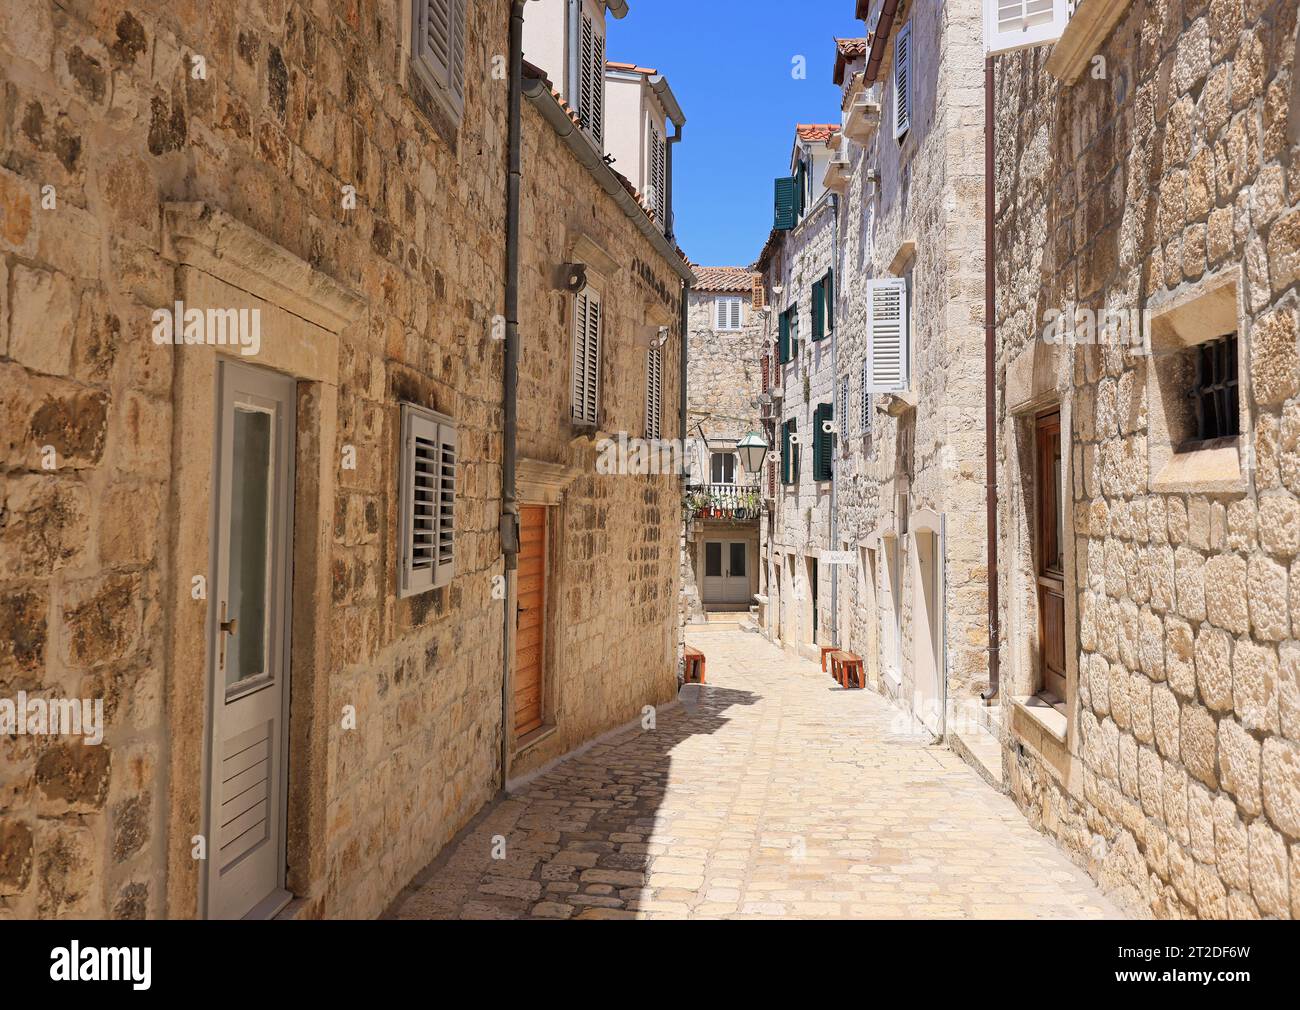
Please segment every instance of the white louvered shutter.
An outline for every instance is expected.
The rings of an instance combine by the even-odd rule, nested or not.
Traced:
[[[895,39],[894,68],[895,104],[894,138],[899,139],[909,131],[912,106],[912,63],[911,26],[909,20],[899,31]]]
[[[905,278],[886,278],[868,281],[869,315],[869,351],[868,360],[870,368],[868,391],[874,393],[891,393],[906,389],[908,384],[908,350],[907,283]]]
[[[860,414],[861,430],[864,435],[868,434],[871,429],[870,378],[870,363],[869,358],[863,361],[861,372]]]
[[[414,0],[415,6],[413,22],[415,62],[422,70],[427,83],[443,91],[451,101],[458,112],[463,110],[465,67],[466,0]]]
[[[1069,18],[1069,0],[984,0],[984,36],[986,53],[990,55],[1055,42],[1061,35]]]
[[[455,492],[458,446],[457,431],[450,419],[411,404],[402,404],[402,456],[400,472],[400,518],[399,541],[401,546],[399,595],[405,597],[447,584],[455,573]]]
[[[589,286],[575,296],[572,375],[572,417],[578,423],[597,424],[599,416],[600,342],[601,334],[601,304],[599,294]]]
[[[645,430],[647,438],[657,439],[661,437],[662,391],[662,353],[660,348],[653,347],[646,350],[646,408]]]
[[[739,297],[732,300],[732,308],[731,323],[732,329],[741,330],[743,323],[743,300]]]
[[[666,167],[666,157],[664,141],[655,126],[650,126],[650,178],[652,189],[652,204],[657,222],[662,229],[666,227],[665,175]]]
[[[580,57],[579,112],[582,125],[599,146],[603,139],[603,95],[605,60],[605,39],[592,17],[584,13],[581,20]]]

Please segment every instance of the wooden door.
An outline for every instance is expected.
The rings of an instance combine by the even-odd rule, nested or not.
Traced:
[[[1036,569],[1039,615],[1041,687],[1061,701],[1066,699],[1064,612],[1063,515],[1061,436],[1059,410],[1038,416],[1036,423]]]
[[[517,579],[517,624],[514,691],[514,723],[516,739],[541,727],[543,720],[543,673],[545,661],[545,621],[547,566],[547,507],[525,505],[520,508],[520,549]]]

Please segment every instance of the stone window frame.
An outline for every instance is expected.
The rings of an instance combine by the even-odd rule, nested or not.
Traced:
[[[402,0],[399,19],[400,45],[398,75],[401,88],[419,108],[427,121],[449,146],[456,148],[458,134],[464,118],[465,100],[450,93],[431,77],[429,70],[424,67],[416,51],[415,22],[419,15],[418,9],[423,0]],[[465,62],[461,86],[464,91],[468,78],[469,36],[469,4],[461,0],[458,6],[462,19],[461,29],[463,41]],[[453,0],[453,15],[458,5]]]
[[[279,917],[298,915],[324,892],[327,870],[326,794],[329,734],[319,730],[327,716],[331,646],[330,541],[335,497],[339,343],[343,332],[363,318],[367,304],[355,293],[223,210],[198,202],[165,204],[163,257],[173,265],[176,291],[185,302],[235,297],[260,309],[266,324],[256,362],[298,381],[290,631],[286,885],[295,900]],[[194,918],[206,912],[205,874],[194,873],[190,837],[205,830],[209,755],[208,710],[211,692],[210,608],[195,606],[187,593],[172,593],[163,614],[171,649],[165,687],[170,745],[164,757],[169,829],[166,841],[166,917]],[[189,344],[173,354],[173,500],[184,504],[170,515],[171,570],[179,577],[210,571],[213,528],[212,493],[218,359],[228,348]]]
[[[1250,432],[1249,341],[1243,319],[1241,266],[1232,266],[1150,300],[1146,309],[1148,455],[1149,485],[1152,493],[1235,494],[1245,492],[1249,478],[1247,460]],[[1238,436],[1179,452],[1191,436],[1190,408],[1186,395],[1193,381],[1189,349],[1232,334],[1237,334]]]

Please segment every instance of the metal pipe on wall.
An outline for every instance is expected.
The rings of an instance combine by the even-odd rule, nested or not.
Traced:
[[[998,697],[1000,685],[999,581],[997,521],[998,517],[996,407],[995,233],[994,228],[995,204],[994,176],[995,158],[995,83],[993,57],[989,56],[985,63],[985,159],[984,174],[985,196],[985,303],[984,308],[985,354],[986,496],[987,573],[989,686],[981,696],[987,704]]]

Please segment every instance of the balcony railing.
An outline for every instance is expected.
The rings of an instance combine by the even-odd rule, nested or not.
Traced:
[[[685,492],[685,511],[696,519],[717,518],[721,519],[752,520],[758,518],[761,505],[759,484],[755,482],[743,484],[687,484]]]

